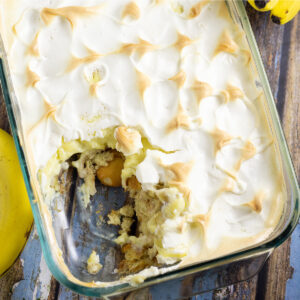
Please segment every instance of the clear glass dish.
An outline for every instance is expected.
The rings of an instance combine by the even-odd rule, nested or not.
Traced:
[[[39,197],[37,183],[30,171],[30,165],[27,164],[26,153],[19,112],[9,73],[7,62],[2,44],[1,45],[0,77],[10,123],[26,184],[32,208],[36,225],[46,262],[54,277],[67,287],[78,293],[90,296],[112,296],[129,292],[137,288],[141,288],[155,284],[168,286],[168,289],[160,290],[173,290],[175,298],[182,298],[247,279],[258,272],[271,252],[288,238],[297,224],[300,212],[299,204],[300,198],[296,177],[277,113],[276,108],[251,27],[242,0],[228,0],[227,4],[233,19],[243,30],[250,49],[255,66],[253,71],[257,73],[260,80],[257,84],[262,87],[266,100],[264,107],[271,130],[277,145],[277,150],[280,154],[284,175],[286,189],[287,201],[281,220],[276,228],[267,240],[243,250],[211,260],[195,264],[154,277],[149,278],[137,287],[133,287],[126,283],[117,284],[110,287],[101,287],[93,282],[98,281],[111,281],[118,280],[118,275],[113,272],[119,257],[118,251],[112,242],[112,238],[106,237],[116,235],[118,231],[105,224],[96,223],[99,215],[91,212],[97,211],[97,204],[102,203],[103,208],[100,214],[105,215],[112,209],[120,208],[126,199],[123,191],[117,187],[108,189],[98,186],[97,193],[94,197],[97,201],[92,201],[91,209],[87,210],[80,205],[80,201],[75,200],[79,196],[76,192],[82,181],[74,178],[74,173],[71,169],[65,174],[66,178],[67,190],[61,201],[53,201],[51,212],[53,220],[51,225],[44,211],[42,201]],[[98,275],[91,275],[86,270],[86,261],[90,253],[96,248],[104,267]],[[160,297],[164,299],[164,295],[160,293]],[[58,245],[61,251],[55,246]],[[61,264],[63,259],[65,264]]]

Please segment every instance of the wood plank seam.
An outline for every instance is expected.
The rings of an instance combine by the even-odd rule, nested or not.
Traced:
[[[277,93],[276,97],[277,99],[277,110],[281,121],[283,120],[284,114],[285,96],[286,92],[287,80],[288,67],[290,56],[290,50],[289,52],[291,41],[291,36],[292,26],[294,21],[289,23],[285,26],[284,31],[282,46],[281,58],[280,67],[280,72],[278,84],[279,87]]]

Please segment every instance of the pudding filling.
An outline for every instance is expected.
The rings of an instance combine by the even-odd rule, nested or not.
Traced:
[[[174,219],[181,220],[180,231],[184,230],[188,205],[189,196],[184,187],[185,172],[189,172],[192,164],[176,163],[165,167],[161,161],[160,165],[168,171],[171,181],[161,181],[149,188],[143,188],[136,176],[136,170],[139,161],[144,160],[147,147],[151,147],[149,143],[144,139],[138,152],[130,155],[130,146],[126,143],[134,141],[129,137],[138,136],[138,145],[141,138],[136,130],[119,127],[114,130],[115,148],[109,148],[103,144],[103,149],[92,149],[76,154],[76,159],[58,164],[67,168],[68,163],[77,169],[78,176],[84,180],[80,190],[85,207],[89,206],[90,198],[96,194],[95,180],[99,180],[102,185],[109,187],[122,187],[128,193],[130,201],[118,210],[112,210],[107,216],[106,222],[111,225],[119,226],[119,235],[114,241],[120,245],[123,254],[123,258],[118,267],[118,272],[122,275],[134,274],[150,266],[159,266],[176,263],[188,254],[188,248],[183,245],[179,247],[163,247],[162,242],[166,230],[179,230],[178,225],[165,229],[169,221]],[[46,184],[51,187],[51,198],[54,193],[64,191],[60,183],[60,175],[63,168],[56,168],[59,173],[47,177],[52,181]],[[123,132],[122,139],[115,133]],[[72,152],[68,156],[73,156]],[[122,149],[125,153],[120,152]]]

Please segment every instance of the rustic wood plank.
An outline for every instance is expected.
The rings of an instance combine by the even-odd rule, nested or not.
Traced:
[[[47,299],[48,300],[56,300],[58,297],[60,285],[58,281],[56,281],[56,280],[52,275],[51,281],[50,279],[50,284],[49,293]]]
[[[218,289],[214,291],[213,292],[212,299],[217,300],[223,300],[240,299],[255,300],[256,298],[256,293],[258,276],[254,276],[254,277],[246,281],[232,285],[222,289]]]
[[[80,297],[79,295],[74,293],[70,290],[62,285],[60,285],[58,294],[56,299],[71,300],[80,300],[81,295]],[[88,298],[91,299],[93,298]]]
[[[14,264],[12,268],[5,274],[3,278],[0,279],[0,299],[7,299],[12,296],[13,291],[17,284],[24,278],[23,271],[23,267],[21,259],[19,258]]]
[[[286,281],[290,278],[291,274],[290,261],[290,239],[279,247],[275,249],[272,255],[263,268],[259,275],[258,280],[257,299],[271,299],[277,300],[284,299],[285,295]]]
[[[1,85],[0,86],[0,128],[6,130],[4,131],[10,132],[10,128],[9,126],[8,119],[7,115],[3,98],[3,95]]]
[[[291,31],[291,41],[292,45],[290,49],[290,59],[288,83],[290,87],[286,96],[287,105],[285,106],[284,115],[284,128],[291,151],[292,150],[291,154],[294,162],[296,171],[298,176],[298,181],[300,178],[300,83],[300,76],[299,72],[300,66],[300,43],[298,42],[300,37],[300,16],[294,21],[294,25]],[[300,262],[300,225],[298,225],[291,238],[290,254],[291,276],[287,282],[285,296],[286,300],[300,299],[300,291],[299,287],[300,277],[300,272],[299,268]]]
[[[289,278],[286,284],[286,288],[285,299],[288,300],[300,299],[300,291],[299,287],[300,279],[300,267],[299,269],[300,261],[300,251],[299,253],[300,245],[300,225],[299,223],[296,229],[291,237],[290,252],[290,264],[292,269],[291,270],[291,278]]]
[[[153,298],[151,294],[149,289],[141,289],[143,290],[139,290],[131,293],[123,300],[150,300],[159,299],[157,298]]]
[[[285,30],[285,35],[283,45],[283,51],[282,55],[286,58],[281,63],[287,62],[287,64],[282,66],[278,94],[278,103],[285,103],[279,106],[282,109],[281,114],[283,127],[293,160],[298,177],[300,177],[300,142],[299,138],[300,132],[300,75],[299,71],[300,65],[300,45],[299,41],[300,35],[300,18],[299,15],[294,21],[286,25]],[[293,276],[293,270],[290,266],[290,245],[291,241],[290,239],[277,249],[276,249],[264,268],[259,279],[263,288],[258,290],[258,296],[265,299],[284,299],[286,290],[286,281]],[[298,299],[300,296],[299,287],[293,293],[298,293],[297,297],[292,299]]]
[[[290,44],[288,56],[288,63],[286,75],[286,86],[283,88],[285,92],[283,100],[285,104],[283,108],[283,118],[282,123],[283,127],[294,164],[295,168],[298,177],[298,181],[300,184],[300,13],[298,16],[290,25]]]
[[[47,299],[49,292],[49,285],[51,278],[51,274],[42,255],[41,247],[35,227],[31,233],[28,241],[21,255],[21,257],[23,264],[23,279],[20,281],[18,283],[14,289],[12,294],[11,299],[16,300],[24,299],[28,300],[35,299]]]

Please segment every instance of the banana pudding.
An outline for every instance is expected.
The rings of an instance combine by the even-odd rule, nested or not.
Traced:
[[[259,83],[250,51],[243,32],[233,20],[224,1],[197,0],[0,0],[0,29],[7,55],[18,108],[21,112],[23,132],[31,170],[39,184],[44,203],[48,204],[61,189],[59,179],[61,172],[71,166],[77,169],[79,177],[85,180],[80,191],[85,207],[89,205],[91,196],[96,193],[95,180],[109,187],[122,186],[132,199],[125,206],[108,214],[106,221],[111,226],[120,226],[119,235],[115,241],[122,249],[123,257],[117,269],[126,278],[135,273],[134,282],[141,282],[145,277],[158,274],[161,267],[177,267],[214,258],[252,246],[266,239],[278,224],[284,208],[284,181],[277,147],[274,142],[265,109],[265,98]]]

